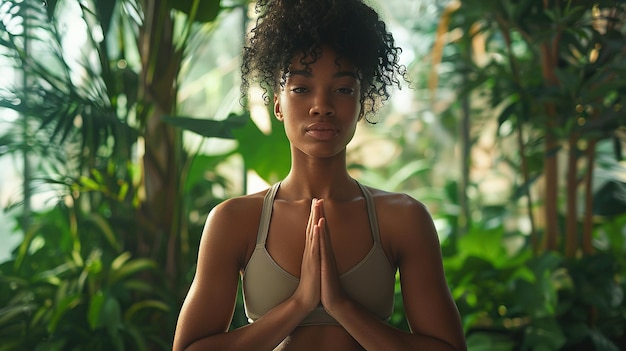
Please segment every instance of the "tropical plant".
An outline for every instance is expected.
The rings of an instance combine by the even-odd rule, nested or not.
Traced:
[[[546,250],[558,250],[573,258],[579,252],[592,253],[594,177],[596,146],[604,140],[614,140],[616,147],[616,160],[621,161],[621,135],[625,125],[621,112],[624,101],[626,83],[622,77],[626,68],[625,33],[623,24],[626,17],[625,3],[621,1],[599,1],[595,2],[575,1],[474,2],[462,1],[452,17],[452,28],[459,28],[466,34],[458,43],[463,47],[458,54],[459,71],[466,79],[463,94],[482,93],[492,109],[484,113],[498,113],[499,135],[504,139],[510,136],[516,140],[518,158],[511,160],[520,171],[521,178],[520,193],[527,199],[533,244],[536,252]],[[565,160],[565,172],[559,171],[557,158],[561,154]],[[565,186],[560,186],[561,174],[565,174]],[[537,213],[535,207],[543,207],[543,213]],[[564,189],[564,197],[559,197],[560,189]],[[559,218],[563,219],[563,227],[559,226]],[[469,95],[477,100],[479,95]],[[531,194],[536,188],[539,194]]]
[[[0,265],[0,350],[43,349],[168,349],[178,309],[194,272],[195,254],[206,212],[232,192],[234,176],[223,176],[217,168],[240,157],[243,181],[249,168],[271,183],[288,171],[288,156],[285,139],[273,118],[270,132],[260,130],[246,111],[236,111],[237,87],[221,113],[206,112],[207,101],[195,110],[186,104],[180,90],[193,86],[192,73],[204,64],[200,55],[222,15],[246,9],[247,1],[154,0],[74,1],[5,0],[0,5],[0,50],[23,75],[20,83],[0,91],[0,107],[17,111],[21,116],[0,139],[0,155],[27,153],[33,172],[25,168],[24,211],[16,231],[24,230],[25,238],[10,260]],[[434,67],[428,86],[433,94],[430,108],[441,116],[441,126],[460,139],[462,158],[459,181],[447,174],[433,187],[433,165],[421,160],[435,147],[425,132],[416,145],[403,125],[398,156],[387,168],[373,169],[354,163],[351,170],[370,185],[407,192],[434,205],[437,224],[447,224],[442,233],[446,270],[453,293],[462,313],[471,350],[610,350],[624,346],[625,313],[623,301],[626,247],[622,151],[625,58],[623,1],[484,1],[445,2],[432,53]],[[481,131],[497,118],[497,164],[512,177],[510,196],[498,204],[480,203],[481,183],[470,174],[470,156]],[[59,200],[54,208],[28,213],[28,200],[36,181],[55,185]],[[235,147],[205,154],[188,146],[184,129],[206,137],[236,140]],[[76,12],[81,21],[72,23],[71,31],[88,33],[78,56],[71,56],[63,14]],[[448,110],[440,111],[440,91],[460,91]],[[391,323],[407,329],[399,299]],[[201,77],[215,87],[225,75],[222,71]],[[239,300],[233,327],[246,323]],[[566,177],[562,179],[555,157],[566,160]],[[455,67],[440,77],[436,67]],[[531,229],[523,230],[514,222],[525,220]],[[424,31],[425,23],[412,23],[414,30]],[[408,68],[423,70],[421,61]]]
[[[124,250],[109,224],[101,213],[84,214],[75,206],[68,206],[60,203],[52,209],[33,213],[32,224],[13,258],[0,266],[0,301],[4,302],[0,314],[0,350],[76,350],[88,348],[96,350],[145,350],[155,342],[166,350],[167,346],[157,322],[164,321],[171,307],[161,293],[141,278],[142,274],[156,270],[157,266],[153,260],[133,257],[132,253]]]
[[[446,264],[450,282],[465,319],[471,349],[526,350],[616,350],[624,344],[624,237],[624,192],[622,143],[625,124],[622,110],[626,88],[623,77],[626,67],[625,3],[621,1],[466,1],[450,3],[442,18],[435,49],[445,64],[452,64],[457,68],[440,81],[459,81],[459,99],[450,105],[452,112],[462,116],[464,137],[463,165],[469,169],[471,150],[486,147],[478,142],[488,129],[493,131],[491,171],[507,175],[514,190],[494,204],[479,207],[481,197],[492,191],[486,179],[474,178],[468,173],[458,192],[449,192],[452,202],[473,207],[458,212],[468,218],[449,217],[453,228],[462,228],[458,223],[468,223],[467,229],[453,245],[446,243]],[[454,45],[444,45],[446,37],[455,39]],[[469,198],[470,190],[479,195]]]
[[[59,226],[40,230],[48,218],[46,213],[29,215],[21,224],[26,236],[21,248],[4,267],[1,275],[13,289],[2,294],[8,308],[2,310],[3,330],[22,330],[12,336],[7,346],[43,345],[65,349],[85,344],[90,333],[106,330],[102,335],[111,338],[101,347],[168,348],[180,301],[189,282],[194,260],[191,254],[197,244],[202,216],[189,220],[189,204],[205,212],[216,203],[211,186],[226,186],[228,181],[214,174],[215,165],[225,157],[190,157],[183,144],[182,131],[164,122],[164,117],[177,115],[177,88],[183,79],[180,75],[186,57],[205,39],[222,8],[219,1],[43,1],[3,1],[0,12],[0,41],[5,55],[24,76],[24,85],[6,86],[0,97],[0,106],[20,112],[21,118],[3,137],[2,154],[21,152],[45,161],[40,180],[56,186],[61,202],[49,214]],[[77,14],[80,21],[70,23],[85,30],[86,40],[76,56],[70,56],[68,33],[63,30],[67,12]],[[122,279],[111,281],[108,277],[127,265],[141,269],[139,279],[121,289]],[[141,285],[163,287],[152,291],[151,300],[144,299]],[[146,307],[159,307],[159,314],[143,313],[141,305],[147,301]],[[191,167],[204,169],[191,177],[196,183],[190,184],[187,180]],[[114,320],[123,309],[132,320]],[[45,249],[29,249],[33,242],[45,242]],[[38,300],[30,309],[19,309],[23,304]],[[33,269],[27,269],[17,262],[31,262]],[[57,241],[75,245],[54,247]],[[30,185],[26,185],[23,196],[29,197]],[[93,246],[84,244],[82,238],[93,240]],[[72,333],[71,326],[80,327],[81,333]],[[83,223],[98,223],[99,230]],[[42,282],[41,274],[55,283]],[[41,311],[31,318],[28,311]],[[194,188],[190,195],[183,191]]]
[[[559,253],[548,251],[536,256],[526,247],[513,246],[516,241],[523,240],[525,235],[500,225],[491,227],[474,224],[471,230],[456,241],[456,255],[448,255],[444,261],[449,283],[462,315],[470,350],[618,350],[623,348],[626,324],[623,292],[626,287],[622,278],[626,272],[623,265],[624,250],[604,251],[577,259],[570,259]],[[599,237],[606,235],[623,238],[623,228],[626,223],[626,216],[622,215],[613,223],[597,228],[595,235]]]

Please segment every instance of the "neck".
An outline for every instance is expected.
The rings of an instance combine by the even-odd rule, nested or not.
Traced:
[[[354,196],[355,192],[360,193],[357,184],[347,171],[345,153],[331,158],[292,158],[292,165],[289,173],[281,184],[281,197],[291,200],[309,200],[313,198],[328,199],[348,199]]]

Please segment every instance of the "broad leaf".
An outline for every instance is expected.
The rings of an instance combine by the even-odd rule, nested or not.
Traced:
[[[205,23],[214,21],[219,13],[221,8],[220,4],[220,0],[169,0],[167,5],[172,8],[183,12],[195,21]]]
[[[247,124],[242,128],[232,131],[239,143],[237,151],[243,156],[246,167],[253,170],[268,183],[274,183],[286,176],[290,167],[290,152],[288,140],[285,135],[282,124],[274,118],[271,118],[272,124],[271,134],[265,135],[250,118]]]
[[[205,137],[213,137],[227,139],[233,139],[234,137],[232,132],[234,128],[239,128],[245,125],[248,118],[248,116],[239,116],[232,114],[226,119],[221,121],[216,120],[195,118],[172,116],[166,116],[162,118],[164,122],[172,125],[195,133]]]

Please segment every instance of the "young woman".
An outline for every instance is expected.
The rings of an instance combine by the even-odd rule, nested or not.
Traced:
[[[358,121],[372,115],[380,103],[388,98],[390,89],[404,77],[404,69],[398,62],[399,49],[376,12],[359,0],[274,0],[256,4],[260,16],[243,57],[244,91],[251,82],[260,82],[268,94],[272,90],[275,117],[282,121],[291,146],[291,170],[284,180],[263,192],[227,200],[214,208],[207,219],[200,245],[196,275],[180,313],[173,350],[429,350],[466,350],[458,312],[445,281],[439,242],[431,217],[423,205],[407,195],[387,192],[362,185],[349,175],[346,165],[346,146],[353,137]],[[399,269],[403,300],[410,332],[398,330],[385,323],[392,313],[395,275]],[[251,324],[229,331],[240,276],[242,280],[245,308]]]

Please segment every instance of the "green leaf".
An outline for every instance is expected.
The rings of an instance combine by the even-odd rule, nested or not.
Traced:
[[[104,0],[98,1],[93,1],[96,8],[97,16],[100,22],[102,29],[105,34],[109,33],[114,16],[114,11],[116,6],[119,2],[118,1]]]
[[[237,151],[243,156],[246,168],[253,170],[268,183],[274,183],[286,176],[289,171],[290,165],[290,152],[288,139],[287,139],[282,125],[276,118],[270,118],[272,123],[271,128],[271,133],[268,135],[264,134],[250,118],[247,124],[242,128],[234,130],[233,133],[238,142],[238,146]]]
[[[11,324],[15,323],[17,318],[21,319],[24,318],[24,315],[28,315],[36,309],[37,305],[30,303],[26,303],[24,304],[19,304],[11,306],[7,306],[0,309],[0,330],[2,330]]]
[[[233,149],[231,149],[222,154],[211,155],[197,154],[193,155],[186,174],[183,193],[188,194],[194,194],[194,196],[203,197],[203,194],[214,194],[213,185],[224,185],[229,181],[218,172],[219,165],[226,161],[230,157],[237,152]],[[211,204],[203,201],[203,206],[211,206]]]
[[[17,251],[17,256],[14,262],[14,271],[18,272],[21,268],[24,261],[29,254],[29,250],[34,239],[38,237],[40,233],[39,232],[43,227],[43,223],[39,222],[35,222],[32,226],[29,227],[27,232],[24,235],[24,237]]]
[[[56,303],[52,317],[48,325],[48,332],[53,335],[56,330],[57,326],[66,312],[74,308],[79,304],[81,300],[81,296],[79,293],[75,293],[62,298]]]
[[[152,260],[139,258],[141,259],[135,259],[119,267],[119,269],[112,269],[109,279],[109,284],[114,284],[139,272],[145,270],[157,268],[157,264]]]
[[[174,126],[190,131],[205,137],[213,137],[227,139],[233,139],[233,129],[244,126],[249,118],[247,115],[240,116],[232,114],[226,119],[221,121],[215,120],[173,116],[164,116],[163,121]]]
[[[125,182],[120,186],[120,188],[117,196],[117,200],[121,202],[125,199],[128,193],[129,187],[129,183]]]
[[[88,313],[87,317],[91,330],[95,330],[102,325],[100,317],[105,300],[105,295],[101,292],[103,291],[99,291],[91,297],[89,304]]]
[[[157,309],[166,312],[170,311],[170,306],[162,301],[156,300],[144,300],[136,303],[132,305],[125,311],[124,316],[124,320],[128,321],[132,320],[135,314],[141,310],[146,309]]]
[[[594,329],[590,331],[591,339],[594,345],[596,350],[611,351],[618,351],[621,349],[599,330]]]
[[[102,324],[106,329],[112,343],[115,347],[116,350],[124,350],[121,332],[120,334],[122,323],[122,313],[120,304],[117,299],[111,296],[107,296],[103,305],[101,319]]]
[[[487,332],[476,332],[469,335],[467,339],[467,349],[473,351],[509,351],[514,349],[515,345],[515,341],[512,336],[503,335],[500,333],[495,332],[491,333]]]
[[[548,351],[555,350],[560,350],[565,343],[566,339],[556,319],[550,318],[544,319],[535,319],[530,326],[526,327],[522,349],[537,350],[544,350]]]
[[[112,271],[119,270],[125,263],[127,261],[132,257],[132,252],[131,254],[128,250],[115,258],[111,264],[111,269]]]
[[[117,299],[111,295],[107,295],[103,302],[101,311],[102,315],[101,320],[102,325],[105,325],[110,328],[114,328],[118,327],[121,323],[122,319],[121,318],[121,307]]]
[[[491,229],[481,228],[474,228],[468,233],[460,238],[458,242],[458,249],[462,257],[468,257],[473,256],[478,257],[490,263],[496,267],[501,267],[507,264],[510,258],[507,254],[503,244],[504,227],[496,227]]]
[[[42,1],[46,8],[49,18],[52,18],[54,15],[58,0],[44,0]]]
[[[56,267],[55,268],[43,271],[36,274],[31,278],[33,282],[43,281],[54,285],[58,285],[61,281],[59,277],[60,276],[66,273],[76,271],[79,266],[75,262],[67,260],[69,261]]]
[[[168,0],[168,6],[179,11],[183,12],[192,18],[195,22],[211,22],[215,20],[221,9],[220,0]]]
[[[122,250],[122,245],[117,239],[113,230],[110,224],[103,216],[98,213],[86,213],[86,219],[94,223],[99,228],[109,244],[118,252]],[[122,254],[115,259],[118,259],[125,260],[126,255]],[[115,261],[113,262],[117,265],[123,264],[123,262]]]
[[[95,181],[85,176],[81,176],[79,181],[82,186],[89,190],[99,191],[103,191],[104,190],[102,186]]]
[[[388,178],[385,184],[386,188],[390,191],[400,191],[401,185],[411,178],[418,174],[425,172],[431,169],[430,163],[423,160],[416,160],[406,164],[396,171],[393,174],[390,178]]]
[[[133,325],[127,325],[126,327],[125,325],[125,330],[126,334],[130,336],[130,338],[134,341],[135,347],[131,349],[138,351],[144,351],[148,349],[146,345],[146,338],[145,333],[144,333],[138,328]]]

